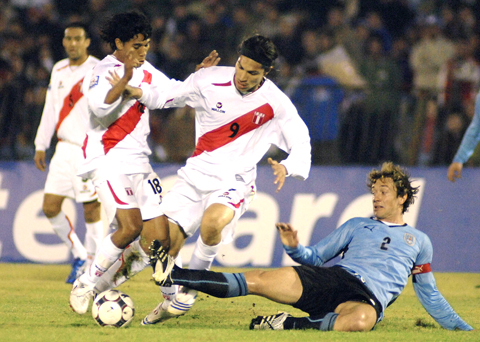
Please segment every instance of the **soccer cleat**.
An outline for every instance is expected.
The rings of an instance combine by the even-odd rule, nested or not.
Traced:
[[[259,316],[253,319],[252,320],[250,326],[249,325],[250,330],[284,330],[284,323],[287,318],[291,316],[291,315],[285,312],[281,312],[275,315],[265,316]]]
[[[71,272],[67,278],[65,283],[73,284],[76,279],[82,274],[83,274],[85,268],[83,267],[85,264],[85,260],[83,260],[79,258],[75,258],[72,263],[72,267]]]
[[[175,263],[174,259],[168,254],[168,250],[164,248],[158,240],[153,240],[149,248],[151,252],[150,259],[150,263],[154,270],[153,277],[157,285],[162,286],[172,286],[172,281],[170,275]]]
[[[70,306],[74,312],[80,314],[84,314],[87,312],[90,300],[94,297],[95,291],[94,293],[94,288],[83,283],[78,279],[74,282],[72,290],[70,294]]]
[[[185,291],[181,290],[173,301],[166,301],[162,302],[151,312],[142,320],[141,325],[150,325],[154,324],[161,323],[171,318],[182,316],[188,312],[195,302],[197,295],[197,291],[195,290],[185,288]]]

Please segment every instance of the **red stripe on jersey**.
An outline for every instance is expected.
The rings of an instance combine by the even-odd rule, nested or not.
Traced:
[[[83,97],[83,93],[81,91],[81,87],[83,80],[83,78],[73,86],[69,94],[64,98],[63,105],[61,109],[59,114],[59,118],[58,122],[56,126],[56,131],[57,131],[64,120],[71,112],[77,102]]]
[[[107,179],[107,183],[110,190],[113,196],[115,201],[119,204],[123,205],[127,205],[129,203],[126,203],[120,200],[115,193],[108,180]]]
[[[142,115],[145,110],[145,106],[139,102],[137,100],[134,105],[133,105],[118,119],[114,123],[108,127],[107,131],[102,135],[102,140],[104,147],[104,153],[107,154],[110,149],[114,147],[129,134],[133,131],[140,120]]]
[[[144,83],[151,84],[152,80],[152,74],[149,72],[145,70],[143,70],[144,76],[143,81],[142,79],[142,83]]]
[[[428,264],[419,265],[415,265],[411,273],[412,275],[424,273],[428,273],[431,272],[431,267],[430,263],[426,263]]]
[[[256,129],[269,121],[274,117],[273,109],[269,104],[265,104],[253,110],[218,128],[206,133],[199,138],[194,152],[192,157],[197,156],[206,151],[209,152],[217,149]]]
[[[223,83],[212,83],[212,85],[217,86],[229,86],[233,83],[230,81],[229,82]]]

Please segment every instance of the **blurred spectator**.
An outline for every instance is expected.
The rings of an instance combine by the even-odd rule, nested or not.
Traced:
[[[279,52],[288,64],[295,66],[299,64],[302,58],[301,38],[299,40],[299,33],[298,18],[293,15],[285,15],[280,18],[279,25],[279,32],[271,38],[274,43],[277,47]]]
[[[376,164],[386,160],[396,160],[394,149],[395,134],[398,132],[397,125],[400,98],[401,82],[400,69],[393,59],[389,58],[384,51],[382,38],[376,34],[372,34],[372,36],[368,39],[366,49],[366,57],[360,65],[360,71],[366,81],[366,95],[363,110],[361,136],[362,134],[361,143],[358,147],[358,153],[361,163]]]
[[[371,32],[381,38],[382,46],[383,50],[387,53],[390,53],[393,43],[393,39],[392,35],[388,29],[385,25],[384,21],[380,13],[376,11],[372,11],[367,13],[366,18],[365,18],[368,26]]]
[[[438,77],[440,69],[454,54],[454,44],[443,36],[440,25],[436,17],[430,16],[420,25],[421,35],[421,39],[412,47],[412,51],[410,57],[410,62],[414,75],[414,89],[416,103],[412,120],[410,141],[406,163],[413,166],[417,163],[426,119],[426,107],[428,102],[433,99],[435,100],[438,94]]]
[[[480,87],[480,65],[474,56],[470,37],[463,37],[455,40],[455,50],[454,55],[441,66],[438,77],[439,90],[440,92],[438,100],[442,108],[448,112],[454,107],[457,107],[467,101],[473,100]]]
[[[336,43],[344,47],[349,55],[357,65],[361,60],[363,56],[363,40],[357,38],[354,28],[351,27],[349,22],[345,19],[344,9],[340,6],[334,6],[327,12],[327,22],[322,28],[323,31],[332,31]]]
[[[352,89],[364,88],[365,84],[366,84],[364,79],[358,71],[357,67],[352,61],[345,48],[341,45],[336,43],[333,31],[328,30],[326,31],[322,31],[319,35],[319,45],[320,53],[317,60],[318,65],[321,72],[337,80],[344,87]]]
[[[455,42],[455,54],[441,67],[439,75],[439,87],[441,92],[438,99],[439,107],[437,128],[439,131],[430,138],[428,134],[424,134],[424,140],[432,139],[432,144],[436,145],[435,150],[423,151],[422,164],[435,164],[448,165],[451,161],[460,143],[464,133],[471,119],[468,116],[468,109],[475,100],[475,97],[480,88],[480,65],[473,56],[473,48],[471,41],[468,37],[460,37]]]

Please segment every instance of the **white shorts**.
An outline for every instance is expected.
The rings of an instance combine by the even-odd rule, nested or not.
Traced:
[[[71,143],[59,141],[56,146],[55,152],[50,163],[47,177],[44,189],[45,193],[68,197],[74,199],[77,203],[91,202],[98,198],[95,188],[91,180],[77,176],[77,170],[80,163],[83,159],[83,153],[81,147]]]
[[[108,175],[103,175],[97,171],[94,171],[90,174],[95,185],[107,217],[109,223],[113,222],[117,209],[126,209],[139,208],[143,221],[158,217],[162,215],[159,204],[162,202],[162,189],[160,179],[153,170],[149,173],[138,173],[129,175],[112,173]]]
[[[170,191],[166,193],[160,206],[163,213],[172,221],[181,226],[187,236],[191,236],[199,229],[204,212],[212,203],[219,203],[225,205],[234,210],[235,214],[233,220],[222,230],[222,243],[228,243],[232,241],[237,223],[240,218],[247,210],[250,203],[254,198],[256,191],[254,180],[247,184],[242,180],[235,180],[234,176],[231,182],[219,181],[214,177],[203,174],[197,171],[193,171],[195,174],[192,178],[192,170],[188,170],[188,178],[181,169],[178,173],[178,178]],[[201,189],[193,184],[198,184],[203,188]]]

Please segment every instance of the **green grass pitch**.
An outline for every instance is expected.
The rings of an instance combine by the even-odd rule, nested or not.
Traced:
[[[218,299],[200,293],[195,305],[187,315],[155,326],[141,326],[140,322],[161,300],[160,291],[150,279],[150,269],[146,270],[118,288],[131,296],[135,303],[136,313],[131,326],[126,329],[104,328],[97,326],[90,314],[77,315],[69,308],[68,299],[71,286],[63,283],[69,271],[69,265],[48,265],[0,263],[0,341],[21,341],[30,342],[39,341],[94,342],[147,341],[183,342],[192,341],[303,341],[480,341],[480,334],[478,330],[472,332],[450,331],[441,328],[425,311],[415,296],[410,282],[395,304],[386,310],[384,319],[373,332],[361,333],[322,332],[313,330],[299,331],[249,331],[248,326],[251,319],[257,315],[266,315],[285,310],[295,315],[304,316],[301,311],[254,296],[249,296],[238,298]],[[438,288],[460,316],[476,329],[480,329],[480,273],[435,273]],[[214,268],[223,271],[240,271],[232,269]]]

